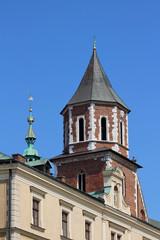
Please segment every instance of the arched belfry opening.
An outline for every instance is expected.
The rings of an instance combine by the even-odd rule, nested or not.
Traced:
[[[79,120],[79,141],[84,141],[84,120],[85,119],[81,118]]]
[[[101,140],[107,140],[107,119],[104,117],[102,117],[101,120]]]

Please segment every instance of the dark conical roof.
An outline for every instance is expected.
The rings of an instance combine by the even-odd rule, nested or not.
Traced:
[[[113,89],[102,67],[95,50],[93,50],[93,53],[86,71],[79,86],[77,90],[67,105],[71,105],[84,102],[91,101],[97,101],[111,103],[117,103],[121,105],[126,109],[130,111],[123,101],[121,99],[116,93]]]

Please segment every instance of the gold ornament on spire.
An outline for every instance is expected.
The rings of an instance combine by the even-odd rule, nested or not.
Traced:
[[[93,50],[96,50],[96,43],[95,36],[93,37],[94,39],[94,43]]]
[[[30,94],[30,98],[29,99],[30,103],[30,107],[29,112],[32,112],[31,103],[32,100],[33,102],[33,97],[31,95],[31,91]]]

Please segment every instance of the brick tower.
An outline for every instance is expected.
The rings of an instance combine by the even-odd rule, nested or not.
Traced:
[[[116,93],[112,87],[101,65],[97,55],[96,50],[93,50],[92,56],[86,71],[78,88],[74,95],[66,106],[61,113],[64,119],[63,125],[64,133],[64,153],[72,153],[91,150],[104,146],[120,153],[127,157],[128,157],[128,114],[130,111],[125,104]]]
[[[63,139],[64,147],[63,154],[53,158],[51,160],[55,165],[55,176],[60,179],[73,186],[94,196],[103,198],[105,203],[120,210],[146,221],[148,220],[146,210],[140,185],[136,169],[141,168],[134,160],[129,160],[128,135],[128,114],[130,111],[126,105],[117,94],[112,87],[101,65],[96,52],[95,42],[94,44],[93,51],[88,67],[77,90],[71,99],[62,111],[64,136]]]

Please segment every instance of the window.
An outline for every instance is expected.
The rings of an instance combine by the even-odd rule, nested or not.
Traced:
[[[35,226],[39,226],[39,201],[38,201],[34,199],[33,200],[33,223]]]
[[[118,240],[129,239],[125,237],[125,233],[127,229],[125,227],[118,225],[120,224],[116,224],[113,222],[109,222],[109,226],[111,231],[110,233],[111,235],[111,240]]]
[[[85,238],[86,240],[90,240],[90,223],[86,222],[85,223]]]
[[[72,238],[72,233],[71,229],[72,223],[71,225],[72,217],[72,213],[74,205],[70,204],[70,203],[65,201],[61,199],[60,198],[59,203],[60,205],[62,210],[61,213],[61,233],[62,239],[67,238],[73,239]]]
[[[143,208],[141,211],[141,218],[144,222],[145,220],[145,214]]]
[[[113,233],[111,233],[111,240],[115,240],[115,234]]]
[[[65,135],[64,142],[65,148],[68,144],[68,122],[66,122],[65,125]]]
[[[123,123],[124,122],[120,121],[120,144],[124,145],[122,144],[124,144],[123,133],[123,129],[124,131],[123,127]]]
[[[68,237],[67,230],[68,232],[68,214],[66,212],[62,212],[62,233],[64,237]]]
[[[78,174],[77,179],[78,185],[78,189],[82,191],[85,191],[85,173],[82,171],[81,170]]]
[[[33,186],[30,186],[31,196],[31,207],[32,205],[31,212],[31,217],[32,215],[31,224],[31,228],[45,232],[44,231],[46,230],[43,227],[43,211],[44,199],[46,194],[47,193]]]
[[[118,189],[116,185],[114,188],[114,206],[118,207]]]
[[[121,236],[119,235],[117,235],[117,240],[121,240]]]
[[[85,119],[81,118],[79,120],[79,141],[84,141],[84,120]]]
[[[102,117],[101,120],[101,140],[107,140],[107,121],[105,117]]]
[[[122,239],[122,235],[120,235],[116,233],[111,232],[111,240],[121,240]]]
[[[94,223],[96,216],[96,215],[92,213],[85,210],[82,211],[84,218],[84,234],[85,240],[93,240],[94,238]]]

